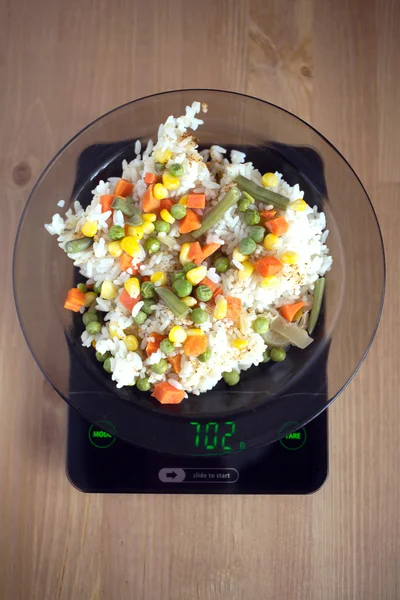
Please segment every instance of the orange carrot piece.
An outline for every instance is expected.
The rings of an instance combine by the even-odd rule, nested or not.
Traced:
[[[160,182],[160,178],[157,174],[148,172],[150,173],[145,173],[144,180],[147,185],[156,184],[159,180]]]
[[[281,236],[285,234],[288,230],[289,225],[286,219],[282,216],[278,216],[268,219],[265,223],[266,228],[272,233],[277,236]]]
[[[277,211],[272,209],[270,210],[265,210],[260,212],[260,214],[261,218],[265,221],[274,218],[277,213]]]
[[[125,289],[124,289],[121,294],[119,299],[122,305],[130,312],[131,312],[133,308],[141,299],[140,295],[136,298],[131,298]]]
[[[184,354],[187,356],[191,356],[196,357],[205,352],[208,343],[206,335],[201,335],[197,336],[189,336],[184,343]]]
[[[148,341],[146,348],[146,352],[147,356],[149,356],[155,352],[160,348],[161,341],[162,341],[167,337],[159,333],[153,332],[148,336],[154,338],[154,341]]]
[[[184,390],[178,389],[173,386],[168,382],[162,382],[155,385],[153,390],[152,397],[156,399],[162,404],[179,404],[184,399],[185,395]]]
[[[166,210],[170,211],[171,207],[175,204],[174,203],[170,198],[163,198],[160,202],[160,210],[166,209]]]
[[[160,200],[156,199],[152,193],[154,185],[150,185],[147,189],[143,195],[142,200],[142,206],[144,212],[158,212],[160,209]]]
[[[293,321],[296,314],[305,304],[304,302],[298,302],[291,304],[283,305],[278,309],[282,317],[284,317],[287,321],[291,322]]]
[[[223,295],[223,291],[222,287],[218,287],[214,290],[212,298],[214,301],[215,299],[218,295]]]
[[[77,288],[71,288],[68,292],[67,298],[64,304],[64,308],[71,310],[75,312],[79,312],[80,308],[84,305],[85,299],[85,294]]]
[[[235,322],[235,321],[239,320],[242,309],[242,302],[240,298],[233,297],[229,296],[226,297],[227,302],[227,306],[228,306],[226,318],[227,318]]]
[[[134,184],[124,179],[120,179],[117,183],[113,193],[117,196],[125,197],[130,195],[132,193],[134,186]]]
[[[281,270],[283,266],[281,262],[274,257],[270,256],[269,257],[265,257],[258,260],[253,263],[255,269],[262,277],[266,277],[277,273]]]
[[[190,209],[187,209],[186,216],[180,221],[179,230],[180,234],[189,233],[201,227],[201,220],[198,214]]]
[[[191,244],[188,253],[188,258],[198,266],[202,263],[203,259],[203,255],[201,246],[200,246],[199,242],[195,242]]]
[[[181,355],[179,354],[172,357],[167,357],[168,362],[171,364],[172,368],[175,373],[179,374],[181,370]]]
[[[222,245],[217,243],[213,242],[203,246],[202,251],[203,256],[203,260],[210,256],[218,250],[221,246]]]
[[[113,195],[103,195],[101,196],[100,197],[100,201],[102,208],[102,212],[106,212],[112,210],[112,209],[111,205],[115,196]]]
[[[192,208],[196,208],[201,209],[205,208],[205,202],[206,202],[204,193],[190,193],[189,195],[188,193],[187,207]]]

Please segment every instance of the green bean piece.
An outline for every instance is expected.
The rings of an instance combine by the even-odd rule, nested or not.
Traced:
[[[132,199],[129,197],[125,198],[119,197],[114,198],[113,203],[112,201],[111,207],[115,210],[120,210],[124,215],[128,217],[132,217],[135,213],[137,209],[133,206]]]
[[[256,225],[251,228],[250,235],[250,237],[257,243],[262,243],[264,238],[265,232],[265,228],[259,225]]]
[[[95,356],[96,360],[97,360],[102,363],[104,363],[107,358],[111,357],[111,353],[107,352],[103,354],[97,351],[96,350]]]
[[[148,378],[146,377],[142,378],[140,378],[136,381],[136,385],[139,390],[145,392],[145,391],[149,391],[151,386]]]
[[[87,293],[88,291],[88,290],[87,286],[83,283],[78,283],[77,286],[78,290],[82,292],[83,293]]]
[[[232,372],[224,372],[223,375],[224,380],[227,385],[232,386],[236,385],[240,380],[240,374],[235,370],[230,371]]]
[[[284,210],[288,207],[290,200],[284,196],[258,185],[249,179],[241,175],[238,175],[235,180],[240,190],[249,194],[256,200],[268,204],[270,204],[279,209]]]
[[[202,224],[200,228],[190,233],[192,236],[197,239],[219,222],[223,215],[232,207],[237,204],[240,198],[240,193],[237,187],[232,187],[219,202],[206,213],[202,220]]]
[[[168,233],[170,230],[170,224],[164,221],[160,220],[156,220],[154,224],[155,228],[155,231],[158,233]]]
[[[158,173],[162,173],[165,169],[165,165],[163,163],[155,162],[154,165],[155,171]]]
[[[171,207],[170,212],[173,218],[177,220],[179,220],[183,219],[186,215],[186,208],[184,205],[177,203],[179,204],[175,204]]]
[[[86,328],[89,323],[99,321],[98,315],[96,313],[92,312],[85,312],[82,316],[82,321]]]
[[[141,285],[141,295],[143,299],[147,299],[156,297],[155,296],[155,288],[154,284],[150,281],[143,281]]]
[[[184,279],[176,279],[172,285],[172,289],[173,291],[178,297],[183,298],[191,294],[192,290],[192,285],[188,280]]]
[[[245,214],[245,220],[248,225],[257,225],[260,221],[261,218],[259,212],[254,210],[247,210]]]
[[[191,270],[198,267],[197,266],[194,262],[189,262],[184,265],[183,270],[185,274],[187,273]]]
[[[133,317],[133,322],[138,325],[142,325],[147,319],[147,313],[141,310]]]
[[[153,364],[151,368],[154,373],[159,374],[163,374],[167,371],[168,367],[168,363],[166,359],[161,359],[158,363],[154,364]]]
[[[173,273],[172,272],[171,280],[171,284],[175,282],[178,279],[185,279],[185,272],[183,271],[178,271]]]
[[[143,305],[141,309],[141,311],[147,314],[148,315],[150,315],[154,310],[153,306],[155,306],[157,302],[155,299],[146,299],[144,300],[143,301]]]
[[[198,324],[202,324],[208,321],[208,315],[207,311],[198,307],[195,307],[191,312],[189,316],[193,323]]]
[[[125,231],[123,227],[116,225],[112,225],[114,226],[111,226],[108,232],[109,237],[112,241],[116,241],[121,239],[125,237]]]
[[[220,273],[224,273],[228,270],[230,266],[230,262],[228,258],[224,256],[220,256],[214,263],[214,266],[217,272]]]
[[[196,298],[200,301],[204,302],[208,302],[212,297],[213,293],[210,287],[204,284],[205,285],[199,285],[196,289]]]
[[[93,289],[94,292],[98,294],[102,293],[101,292],[102,282],[98,283],[100,284],[94,284]]]
[[[253,321],[252,327],[255,333],[261,334],[265,334],[268,331],[269,327],[269,320],[264,317],[257,317],[254,322]]]
[[[86,330],[88,334],[93,335],[100,333],[102,327],[100,322],[96,320],[97,321],[93,321],[89,322],[86,326]]]
[[[286,357],[286,353],[284,349],[279,347],[274,347],[270,349],[270,357],[272,361],[276,362],[280,362],[284,361]]]
[[[94,239],[90,237],[84,237],[68,241],[65,245],[65,250],[68,254],[72,254],[76,253],[81,252],[89,248],[93,243]]]
[[[175,350],[174,344],[167,338],[163,340],[162,340],[160,344],[160,348],[163,353],[167,355],[171,353]]]
[[[188,306],[183,302],[170,290],[164,287],[156,287],[155,290],[158,295],[177,318],[180,318],[186,315],[190,310]]]
[[[107,357],[103,364],[103,367],[106,372],[111,373],[112,373],[111,362],[111,357]]]
[[[271,359],[270,355],[270,351],[268,349],[264,351],[263,356],[262,363],[268,363]]]
[[[152,254],[157,252],[159,251],[161,246],[160,242],[157,238],[153,237],[150,237],[145,240],[144,247],[148,254]]]
[[[313,331],[316,325],[320,312],[324,293],[325,285],[325,278],[321,277],[315,282],[314,287],[314,292],[312,308],[310,314],[308,324],[308,331],[310,335]]]
[[[250,237],[246,237],[241,240],[238,245],[239,252],[244,255],[251,255],[256,249],[256,242]]]
[[[169,173],[173,176],[177,177],[181,177],[183,175],[184,171],[184,170],[181,164],[175,163],[169,167]]]
[[[136,207],[132,206],[132,210],[133,214],[132,215],[126,222],[126,224],[130,225],[137,226],[141,225],[143,223],[143,219],[142,219],[140,210]]]
[[[211,357],[212,356],[212,352],[210,348],[208,346],[205,351],[197,357],[199,361],[203,362],[207,362]]]

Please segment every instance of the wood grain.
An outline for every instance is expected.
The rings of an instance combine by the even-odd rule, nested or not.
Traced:
[[[269,598],[285,600],[396,600],[400,597],[399,372],[399,209],[399,118],[398,43],[399,4],[392,0],[326,0],[279,0],[159,1],[51,0],[1,2],[0,66],[3,84],[0,95],[0,172],[3,185],[0,264],[3,318],[0,322],[0,404],[2,431],[0,438],[0,600],[204,600]],[[215,87],[250,93],[277,103],[309,121],[333,142],[356,169],[371,196],[381,224],[386,247],[388,280],[385,309],[377,338],[359,374],[330,410],[330,476],[321,491],[309,497],[244,497],[86,496],[73,489],[64,475],[65,405],[43,378],[30,355],[17,324],[11,290],[11,256],[17,224],[28,193],[43,167],[61,145],[89,121],[115,106],[136,97],[176,87]]]

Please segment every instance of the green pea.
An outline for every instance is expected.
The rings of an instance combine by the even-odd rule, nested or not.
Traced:
[[[87,312],[82,315],[82,321],[86,328],[89,323],[99,321],[98,315],[96,313],[92,312]]]
[[[230,262],[228,258],[223,256],[219,257],[214,263],[215,268],[218,273],[224,273],[228,270],[230,266]]]
[[[146,377],[142,378],[140,378],[136,381],[136,385],[139,390],[142,391],[149,391],[151,386],[148,378]]]
[[[245,220],[248,225],[257,225],[260,221],[260,217],[261,219],[259,212],[254,210],[247,210],[245,213]]]
[[[181,177],[183,175],[184,171],[184,170],[181,164],[175,163],[169,167],[169,173],[173,176],[177,177]]]
[[[183,271],[176,271],[178,272],[174,272],[171,277],[171,284],[175,282],[176,280],[181,279],[185,279],[185,272]]]
[[[101,324],[97,319],[96,321],[92,321],[87,324],[86,326],[86,330],[90,335],[94,335],[101,332]]]
[[[160,250],[160,246],[161,246],[160,242],[157,238],[153,237],[148,237],[150,238],[147,238],[144,244],[144,247],[148,254],[152,254],[157,252]]]
[[[83,283],[79,283],[77,286],[78,290],[84,293],[87,293],[88,289],[86,285]]]
[[[141,309],[141,311],[142,311],[148,315],[149,315],[155,310],[152,308],[156,303],[156,301],[152,299],[146,299],[143,301],[144,303]]]
[[[183,270],[185,274],[187,273],[191,270],[198,267],[197,266],[194,262],[189,262],[184,265]]]
[[[65,251],[70,254],[71,253],[77,253],[85,250],[89,248],[94,242],[93,238],[89,237],[81,237],[83,238],[76,239],[69,241],[65,244]]]
[[[111,362],[111,357],[107,357],[103,364],[103,367],[106,372],[111,373],[112,373]]]
[[[200,308],[195,308],[191,311],[190,316],[190,318],[194,324],[200,324],[205,323],[208,319],[208,312]]]
[[[102,282],[98,283],[100,284],[94,284],[93,289],[94,292],[98,294],[102,293],[101,292]]]
[[[270,355],[270,351],[268,349],[264,351],[263,356],[262,363],[268,363],[271,359]]]
[[[250,237],[257,243],[262,243],[264,238],[265,232],[265,228],[259,225],[256,225],[251,228]]]
[[[174,351],[175,348],[173,343],[167,338],[163,340],[162,340],[160,344],[160,348],[162,352],[168,355],[169,354]]]
[[[165,165],[163,163],[155,162],[154,165],[155,171],[158,173],[160,173],[164,171],[165,169]]]
[[[178,203],[178,204],[173,205],[170,210],[171,214],[176,220],[180,220],[184,218],[186,215],[186,207],[183,205]]]
[[[157,363],[151,366],[153,372],[157,374],[163,374],[167,371],[168,367],[168,363],[166,359],[162,359]]]
[[[275,362],[280,362],[284,361],[286,357],[286,353],[284,349],[278,347],[274,347],[270,349],[270,358]]]
[[[114,241],[119,240],[125,237],[125,231],[123,227],[116,225],[112,225],[114,226],[111,226],[108,232],[109,238]]]
[[[240,376],[238,372],[234,370],[230,371],[232,372],[224,372],[223,375],[224,381],[228,384],[226,385],[232,386],[236,385],[240,380]]]
[[[249,208],[251,204],[251,202],[246,198],[244,198],[240,200],[238,204],[238,208],[240,212],[246,212]]]
[[[143,299],[145,299],[154,298],[156,293],[155,292],[155,287],[153,283],[149,281],[146,281],[141,284],[141,295]]]
[[[155,227],[155,231],[158,233],[168,233],[170,230],[170,224],[162,220],[156,220],[154,224]]]
[[[212,262],[214,266],[215,264],[215,263],[219,258],[224,257],[224,253],[223,255],[222,251],[218,250],[212,256]]]
[[[203,353],[198,356],[198,360],[199,360],[202,362],[206,362],[211,358],[212,354],[211,348],[207,347],[204,353]]]
[[[147,319],[147,313],[141,310],[133,317],[133,322],[138,325],[142,325]]]
[[[242,239],[239,243],[238,248],[240,253],[244,255],[249,255],[253,253],[256,249],[256,243],[251,237],[247,237]]]
[[[102,363],[104,363],[106,359],[110,357],[111,356],[109,352],[107,352],[103,354],[97,351],[96,350],[95,356],[96,360],[97,360]]]
[[[188,296],[192,291],[192,285],[188,280],[184,279],[176,279],[172,285],[172,289],[177,296],[181,298]]]
[[[266,333],[267,332],[269,328],[269,324],[268,320],[264,317],[257,317],[253,323],[252,327],[255,333],[262,334]]]
[[[196,289],[196,298],[200,301],[205,302],[209,301],[212,297],[213,293],[210,287],[206,285],[199,285]]]

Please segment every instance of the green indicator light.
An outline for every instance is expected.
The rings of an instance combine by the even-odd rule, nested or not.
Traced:
[[[307,440],[307,436],[306,429],[303,427],[295,431],[287,434],[284,438],[279,440],[280,444],[287,450],[297,450],[303,447]],[[290,429],[301,424],[297,422],[287,422],[280,428],[279,434],[282,434],[286,428],[286,430]]]

